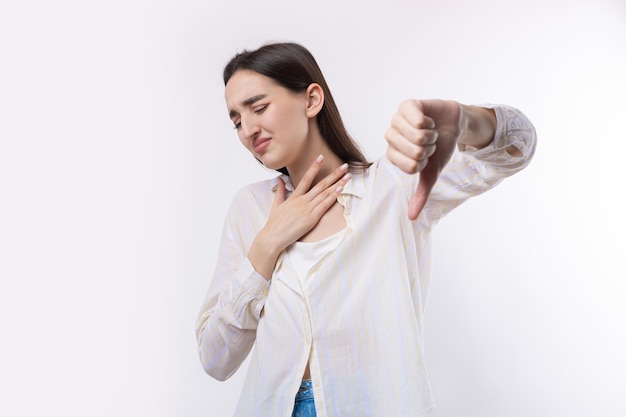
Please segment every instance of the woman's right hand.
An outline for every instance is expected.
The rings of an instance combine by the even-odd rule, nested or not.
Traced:
[[[320,155],[306,172],[299,183],[290,196],[286,199],[286,190],[283,181],[279,178],[271,211],[266,224],[256,237],[248,253],[248,258],[257,272],[267,279],[271,278],[274,267],[280,253],[315,227],[323,215],[331,208],[342,191],[344,186],[351,178],[348,172],[348,164],[343,164],[313,186],[313,182],[320,171],[324,158]]]

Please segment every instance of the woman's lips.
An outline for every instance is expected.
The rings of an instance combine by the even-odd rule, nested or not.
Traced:
[[[260,153],[264,151],[269,145],[270,138],[258,138],[254,143],[254,149],[256,153]]]

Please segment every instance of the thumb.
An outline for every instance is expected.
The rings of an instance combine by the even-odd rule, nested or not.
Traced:
[[[273,207],[276,207],[281,204],[285,201],[286,190],[285,185],[282,179],[283,178],[278,177],[276,186],[275,191],[274,199],[273,203]]]
[[[438,169],[428,166],[420,172],[420,177],[417,189],[409,204],[408,211],[408,216],[411,221],[415,221],[424,207],[438,177]]]

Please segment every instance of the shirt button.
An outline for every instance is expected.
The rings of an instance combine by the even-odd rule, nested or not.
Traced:
[[[310,345],[311,343],[311,338],[308,338],[308,336],[305,340],[306,345]]]

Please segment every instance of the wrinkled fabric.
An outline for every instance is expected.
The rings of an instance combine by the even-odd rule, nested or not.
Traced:
[[[307,362],[310,367],[315,410],[318,416],[429,416],[434,404],[424,358],[422,318],[431,278],[431,231],[440,219],[468,199],[492,188],[504,179],[527,166],[535,150],[536,136],[532,124],[519,110],[506,106],[494,106],[497,119],[497,131],[491,144],[479,150],[456,150],[441,174],[421,214],[414,222],[408,220],[407,209],[420,177],[404,173],[383,156],[364,172],[354,174],[337,200],[344,208],[346,229],[336,247],[313,265],[307,275],[301,279],[289,257],[283,253],[278,259],[271,280],[267,281],[254,270],[246,255],[253,240],[266,221],[272,205],[277,178],[258,182],[245,187],[236,194],[226,217],[214,274],[198,316],[196,331],[200,360],[205,370],[216,379],[223,380],[235,373],[252,350],[242,393],[235,416],[251,417],[258,416],[287,417],[291,415]],[[508,146],[516,147],[522,156],[514,156],[505,151]],[[282,176],[289,191],[294,189],[288,177]]]

